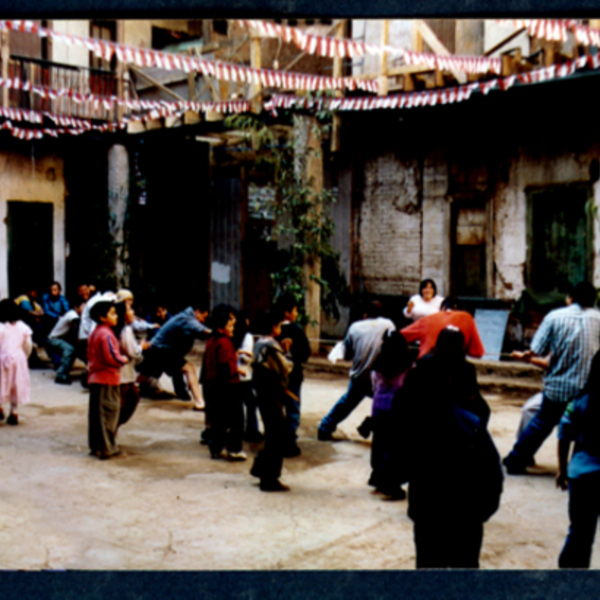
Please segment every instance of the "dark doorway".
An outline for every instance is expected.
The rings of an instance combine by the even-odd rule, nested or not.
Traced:
[[[44,202],[33,202],[9,201],[7,222],[8,228],[8,273],[9,295],[13,297],[26,291],[32,287],[46,288],[54,279],[53,238],[53,204]]]
[[[527,194],[527,257],[526,276],[527,286],[534,291],[539,292],[557,291],[566,292],[569,286],[590,278],[592,258],[592,240],[591,221],[586,214],[586,206],[591,194],[590,184],[573,184],[540,189],[528,189]]]
[[[487,271],[486,267],[487,245],[487,202],[483,194],[470,194],[469,197],[455,197],[452,205],[451,220],[452,224],[451,271],[452,293],[459,296],[486,297],[486,283]]]

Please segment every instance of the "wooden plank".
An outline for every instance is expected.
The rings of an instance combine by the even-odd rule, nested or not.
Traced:
[[[116,95],[119,100],[123,100],[124,96],[124,81],[123,81],[125,70],[125,65],[123,61],[119,60],[117,55],[116,72],[117,86]],[[123,45],[125,37],[124,20],[117,20],[116,25],[116,42]],[[116,119],[119,123],[123,120],[124,109],[122,105],[117,104],[116,109]]]
[[[416,25],[416,19],[411,24],[411,42],[412,50],[419,53],[423,52],[423,38],[418,27]]]
[[[129,65],[129,68],[135,73],[140,76],[144,78],[151,83],[156,87],[162,91],[173,97],[179,101],[185,101],[185,98],[182,97],[150,76],[145,73],[140,69],[133,65]]]
[[[422,20],[415,21],[415,26],[418,30],[424,40],[436,54],[447,56],[451,54],[448,49],[444,46],[429,26]],[[467,81],[465,74],[457,71],[451,71],[452,74],[459,83],[463,84]]]
[[[251,67],[258,69],[262,69],[261,41],[260,37],[252,37],[251,42]],[[260,82],[256,83],[253,83],[251,87],[251,110],[256,114],[260,114],[262,111],[262,98],[261,96],[262,86]]]
[[[332,118],[332,131],[330,147],[331,147],[331,152],[336,152],[340,150],[341,144],[341,118],[339,114],[335,113]],[[333,77],[338,78],[342,77],[342,57],[335,56],[333,60]],[[343,39],[346,33],[346,20],[340,20],[336,29],[335,36],[338,39]],[[338,89],[335,93],[336,97],[343,97],[343,91]]]
[[[2,65],[2,79],[9,79],[9,62],[10,58],[9,39],[9,31],[3,29],[0,33],[0,58]],[[9,91],[6,87],[2,89],[2,107],[9,108]]]
[[[378,96],[386,96],[388,92],[388,56],[387,52],[383,52],[380,59],[380,64],[378,86]],[[388,46],[389,40],[389,19],[384,19],[382,25],[382,30],[381,43],[382,47]]]

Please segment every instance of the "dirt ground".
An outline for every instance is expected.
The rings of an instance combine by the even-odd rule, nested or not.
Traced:
[[[355,428],[371,410],[368,399],[337,430],[343,441],[327,443],[316,441],[316,425],[347,387],[346,377],[329,374],[311,374],[304,383],[302,420],[299,443],[303,455],[285,460],[282,480],[293,488],[288,494],[262,494],[248,471],[251,464],[211,460],[207,448],[198,443],[204,415],[191,410],[191,402],[143,400],[132,420],[119,431],[119,440],[128,458],[102,462],[87,455],[87,393],[76,380],[72,386],[55,386],[51,370],[32,371],[32,401],[20,410],[21,422],[16,428],[0,422],[0,564],[6,569],[191,569],[414,569],[412,525],[406,514],[406,502],[387,502],[368,488],[370,443],[360,437]],[[482,569],[554,569],[568,527],[567,496],[554,486],[556,439],[552,436],[537,455],[540,474],[507,478],[501,508],[486,526],[481,561]],[[502,456],[511,448],[520,414],[519,403],[505,395],[486,395],[493,411],[490,429]],[[596,547],[592,567],[600,568],[600,549]],[[258,446],[246,446],[250,458]]]

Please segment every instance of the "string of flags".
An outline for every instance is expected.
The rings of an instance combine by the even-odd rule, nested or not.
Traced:
[[[255,30],[264,36],[279,38],[286,42],[292,42],[305,53],[325,57],[355,58],[367,55],[380,56],[386,54],[403,59],[404,64],[413,65],[423,65],[430,69],[436,69],[446,71],[459,71],[472,74],[482,74],[490,72],[497,74],[501,74],[501,59],[496,57],[448,55],[444,56],[431,53],[415,52],[399,47],[387,45],[376,45],[350,39],[342,39],[308,33],[296,27],[292,27],[261,20],[236,20],[235,22],[246,28]]]
[[[350,111],[384,109],[398,109],[445,104],[451,104],[468,100],[475,90],[487,95],[492,88],[506,91],[517,82],[525,84],[538,83],[571,75],[578,69],[588,66],[593,69],[600,69],[600,55],[584,56],[560,65],[554,65],[526,73],[453,87],[417,92],[395,94],[382,97],[320,98],[301,97],[288,94],[273,95],[265,105],[265,109],[276,115],[278,108],[285,109],[305,109]]]
[[[187,55],[140,48],[92,38],[87,38],[58,32],[42,27],[31,21],[0,21],[0,29],[5,29],[34,34],[73,46],[83,46],[99,57],[109,61],[116,55],[120,61],[143,67],[156,67],[168,70],[179,70],[188,73],[196,71],[220,80],[263,85],[272,88],[308,91],[341,90],[359,90],[377,93],[378,85],[376,80],[361,80],[350,77],[332,77],[282,71],[270,69],[259,69],[239,64],[220,61],[211,61]]]
[[[499,24],[510,25],[518,29],[525,28],[530,36],[549,41],[559,41],[563,42],[567,41],[569,31],[572,33],[577,44],[587,46],[600,46],[600,29],[595,28],[582,24],[575,20],[569,19],[557,20],[539,19],[535,20],[519,19],[512,20],[499,20]]]

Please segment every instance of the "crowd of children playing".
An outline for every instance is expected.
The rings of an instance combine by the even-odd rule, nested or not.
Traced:
[[[211,315],[202,304],[194,304],[173,316],[161,305],[145,320],[134,315],[134,296],[128,289],[103,293],[80,285],[77,298],[70,306],[55,281],[39,306],[35,291],[0,302],[0,403],[10,403],[9,425],[18,425],[18,407],[30,400],[28,360],[34,345],[44,346],[56,369],[56,384],[70,384],[72,365],[78,356],[88,366],[81,381],[89,390],[88,434],[90,454],[101,459],[124,457],[116,439],[119,427],[131,418],[140,400],[140,389],[151,398],[175,397],[193,401],[194,410],[205,410],[205,427],[200,437],[214,460],[247,461],[242,442],[264,442],[249,471],[260,480],[260,490],[273,493],[290,490],[280,479],[284,459],[302,454],[297,442],[304,366],[310,355],[310,342],[297,322],[298,304],[292,296],[283,296],[271,311],[259,313],[251,326],[246,314],[228,305],[215,306]],[[465,355],[479,357],[485,353],[471,315],[456,308],[456,300],[437,297],[434,282],[427,280],[421,284],[420,298],[409,301],[405,314],[415,322],[399,332],[394,323],[383,317],[378,303],[365,304],[363,318],[353,323],[340,347],[341,356],[353,361],[348,389],[319,424],[318,439],[330,441],[337,426],[366,397],[373,397],[372,417],[358,429],[362,436],[372,435],[370,486],[391,500],[403,500],[407,495],[402,486],[408,482],[408,516],[413,520],[417,567],[478,567],[484,524],[499,508],[504,478],[499,456],[487,427],[491,411],[479,392],[475,369]],[[524,433],[527,439],[538,433],[550,400],[552,375],[560,378],[566,364],[578,360],[587,382],[571,404],[564,403],[560,430],[558,487],[570,489],[570,532],[559,562],[562,567],[589,567],[600,502],[600,315],[593,307],[595,290],[580,285],[569,296],[568,308],[550,314],[531,346],[548,356],[543,404]],[[186,358],[198,338],[207,339],[200,375]],[[525,473],[514,451],[504,461],[510,474]],[[158,380],[164,372],[173,379],[174,395],[159,388]],[[577,343],[593,358],[582,365]],[[414,340],[420,343],[418,356],[407,344]],[[571,442],[576,442],[574,458],[568,461]],[[561,346],[568,337],[568,352]],[[537,446],[531,445],[530,462]]]

